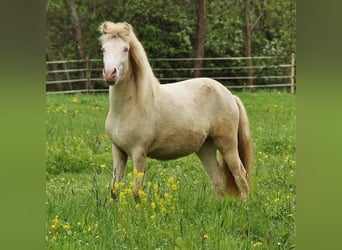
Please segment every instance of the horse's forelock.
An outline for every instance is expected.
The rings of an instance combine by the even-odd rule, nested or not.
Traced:
[[[102,44],[108,40],[114,37],[119,37],[121,38],[128,43],[130,43],[130,37],[131,29],[132,31],[131,25],[126,22],[113,23],[113,22],[106,21],[100,25],[99,30],[102,35],[100,38],[100,40]]]

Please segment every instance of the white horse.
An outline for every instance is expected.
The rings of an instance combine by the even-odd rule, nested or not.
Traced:
[[[241,101],[217,81],[207,78],[197,78],[176,83],[161,85],[154,75],[143,47],[136,37],[130,24],[126,23],[115,23],[106,21],[100,25],[99,30],[102,34],[100,38],[102,46],[104,65],[103,73],[104,79],[109,85],[109,94],[110,106],[105,125],[106,130],[112,143],[112,152],[114,165],[112,185],[111,189],[113,198],[115,198],[114,185],[122,180],[126,167],[127,157],[131,156],[136,173],[145,173],[146,161],[147,157],[163,160],[173,159],[188,155],[195,152],[210,177],[218,197],[222,198],[226,192],[230,195],[247,199],[249,192],[249,181],[252,156],[252,144],[246,111]],[[143,185],[141,178],[134,177],[133,195],[138,199],[138,191]],[[221,166],[218,162],[216,156],[217,149],[221,153],[223,162]]]

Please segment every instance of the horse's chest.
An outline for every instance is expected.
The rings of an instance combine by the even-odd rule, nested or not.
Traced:
[[[125,120],[108,117],[106,123],[106,131],[109,137],[113,144],[114,144],[123,150],[130,156],[132,149],[136,147],[138,144],[142,144],[143,138],[141,135],[143,134],[142,130],[143,130],[139,124],[136,120],[125,121]]]

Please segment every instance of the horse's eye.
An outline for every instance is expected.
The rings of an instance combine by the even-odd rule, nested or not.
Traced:
[[[128,47],[124,47],[123,51],[126,52],[128,52],[129,48],[128,50]]]

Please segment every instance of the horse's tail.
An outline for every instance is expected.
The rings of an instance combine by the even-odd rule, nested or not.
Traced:
[[[251,134],[250,132],[248,119],[246,111],[239,97],[234,96],[236,102],[239,109],[239,114],[238,139],[238,151],[240,159],[246,171],[246,177],[248,184],[250,183],[252,163],[253,157],[253,146]],[[237,185],[233,176],[226,163],[223,160],[223,167],[224,171],[227,181],[227,193],[233,196],[238,196],[239,192]]]

